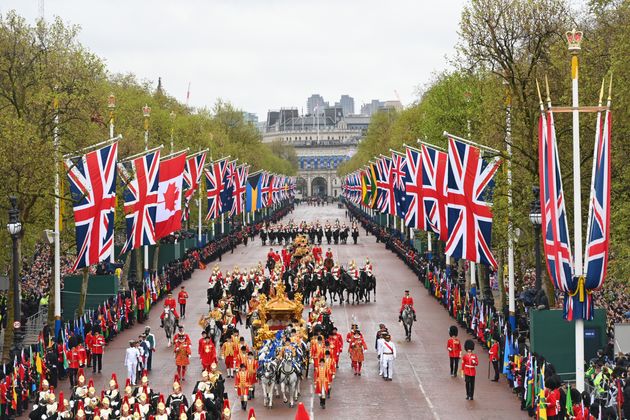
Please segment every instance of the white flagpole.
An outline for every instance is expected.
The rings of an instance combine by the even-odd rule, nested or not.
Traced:
[[[108,106],[110,110],[109,135],[110,139],[114,138],[114,119],[115,99],[112,93],[109,98]],[[114,230],[114,237],[112,243],[112,249],[110,253],[110,263],[115,263],[115,228]]]
[[[515,288],[514,265],[513,225],[512,222],[512,179],[511,160],[512,156],[511,143],[512,139],[511,134],[511,96],[508,89],[506,101],[506,149],[508,157],[507,162],[508,203],[508,298],[509,320],[512,331],[516,331],[515,302]],[[503,279],[498,280],[503,282]]]
[[[54,227],[54,301],[55,333],[61,326],[61,291],[60,284],[61,280],[60,265],[60,196],[59,154],[60,144],[58,132],[59,119],[58,110],[58,101],[56,97],[54,100],[55,111],[53,136],[55,161],[55,182]]]
[[[580,147],[579,118],[579,102],[578,87],[579,69],[578,54],[580,50],[581,33],[579,33],[579,41],[576,43],[569,42],[569,49],[572,55],[571,61],[573,122],[572,126],[573,134],[573,156],[574,222],[574,269],[575,275],[578,279],[583,276],[582,235],[581,190]],[[576,371],[576,389],[583,393],[585,387],[584,376],[584,322],[582,318],[575,319],[575,337],[576,349],[575,353]],[[572,33],[574,37],[578,34],[575,30]]]
[[[199,192],[198,205],[198,241],[201,246],[202,230],[202,189],[201,187],[203,175],[199,180],[198,188]]]

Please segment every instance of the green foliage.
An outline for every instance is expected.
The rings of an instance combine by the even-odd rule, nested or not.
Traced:
[[[467,121],[470,121],[471,140],[501,150],[506,151],[506,104],[510,102],[513,187],[513,205],[510,213],[508,203],[507,164],[509,157],[503,152],[503,169],[497,174],[494,201],[493,249],[499,257],[505,253],[507,246],[507,227],[510,216],[515,229],[515,244],[517,279],[521,278],[524,270],[533,266],[533,229],[528,217],[533,196],[532,187],[538,184],[538,136],[539,100],[535,80],[541,81],[542,97],[546,98],[545,75],[549,81],[549,90],[554,106],[566,106],[571,104],[570,56],[563,33],[575,27],[584,30],[585,38],[580,55],[580,105],[596,105],[603,78],[613,75],[612,203],[610,276],[626,280],[630,275],[630,205],[630,167],[623,162],[630,154],[630,73],[627,63],[630,52],[630,3],[616,0],[592,0],[585,11],[571,10],[565,0],[470,0],[462,12],[455,70],[438,73],[420,93],[419,100],[392,118],[383,113],[375,115],[365,138],[354,157],[339,169],[339,174],[346,174],[364,166],[372,157],[388,153],[389,148],[401,150],[404,144],[414,145],[418,139],[443,147],[447,145],[442,131],[467,137]],[[571,114],[556,113],[556,122],[566,203],[571,227],[573,214]],[[595,118],[594,114],[582,114],[580,120],[583,221],[585,226],[592,164]]]
[[[41,238],[44,230],[53,228],[54,184],[54,159],[53,134],[55,115],[54,100],[58,101],[59,133],[61,154],[73,153],[81,148],[106,139],[109,135],[110,113],[107,106],[108,95],[114,94],[117,102],[114,112],[115,134],[124,136],[119,145],[119,156],[123,158],[144,150],[144,119],[141,108],[146,104],[152,108],[149,123],[149,148],[164,144],[163,154],[169,154],[172,134],[175,151],[188,147],[192,153],[208,147],[211,158],[217,159],[229,155],[251,165],[251,170],[265,169],[273,172],[293,175],[297,169],[295,153],[288,149],[273,149],[262,143],[261,135],[253,125],[245,122],[241,111],[220,100],[212,109],[193,110],[166,94],[164,89],[155,90],[150,82],[139,82],[133,74],[108,74],[102,60],[90,52],[78,42],[78,27],[65,25],[59,18],[50,23],[39,22],[33,27],[12,11],[0,18],[0,179],[0,224],[6,222],[9,195],[17,195],[24,228],[22,242],[24,255],[31,255],[34,243]],[[62,212],[64,216],[63,244],[68,248],[74,247],[74,236],[68,188],[64,187]],[[123,229],[122,188],[118,188],[117,229]],[[9,251],[7,247],[0,249],[0,265],[8,261]],[[6,231],[1,229],[0,240],[9,241]]]

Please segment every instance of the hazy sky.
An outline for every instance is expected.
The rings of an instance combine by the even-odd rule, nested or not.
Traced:
[[[155,81],[160,77],[167,92],[184,102],[189,81],[191,85],[190,106],[211,106],[219,97],[242,109],[256,114],[264,121],[267,110],[283,107],[305,108],[307,96],[317,92],[333,104],[342,93],[355,97],[355,108],[358,113],[361,104],[377,98],[383,100],[396,99],[396,90],[405,106],[414,101],[418,87],[428,82],[432,72],[447,68],[446,56],[453,56],[463,0],[428,1],[424,0],[322,0],[318,1],[284,0],[171,0],[0,0],[0,14],[14,9],[32,23],[39,15],[40,3],[44,1],[45,19],[60,15],[66,22],[81,25],[80,41],[106,61],[108,69],[113,72],[132,72],[140,78]]]

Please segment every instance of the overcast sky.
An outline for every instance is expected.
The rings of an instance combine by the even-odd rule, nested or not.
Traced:
[[[373,99],[396,99],[396,90],[405,106],[416,100],[417,89],[429,81],[432,73],[448,67],[446,56],[453,56],[461,10],[464,0],[355,0],[323,0],[312,2],[297,0],[170,0],[1,0],[0,13],[13,9],[32,22],[39,16],[40,2],[45,1],[44,14],[47,20],[60,15],[66,22],[81,25],[80,41],[105,60],[111,72],[132,72],[140,78],[155,81],[160,77],[168,93],[184,102],[189,81],[191,85],[190,106],[210,106],[219,98],[229,101],[239,108],[257,113],[263,121],[269,108],[292,107],[305,108],[307,96],[317,92],[333,104],[342,93],[354,97],[356,112],[360,111],[360,105]]]

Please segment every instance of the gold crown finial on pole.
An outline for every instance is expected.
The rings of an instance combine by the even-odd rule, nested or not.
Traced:
[[[566,31],[566,38],[568,43],[568,47],[569,51],[574,52],[578,52],[581,48],[581,43],[583,39],[583,32],[578,30],[577,32],[575,28],[571,31]]]

